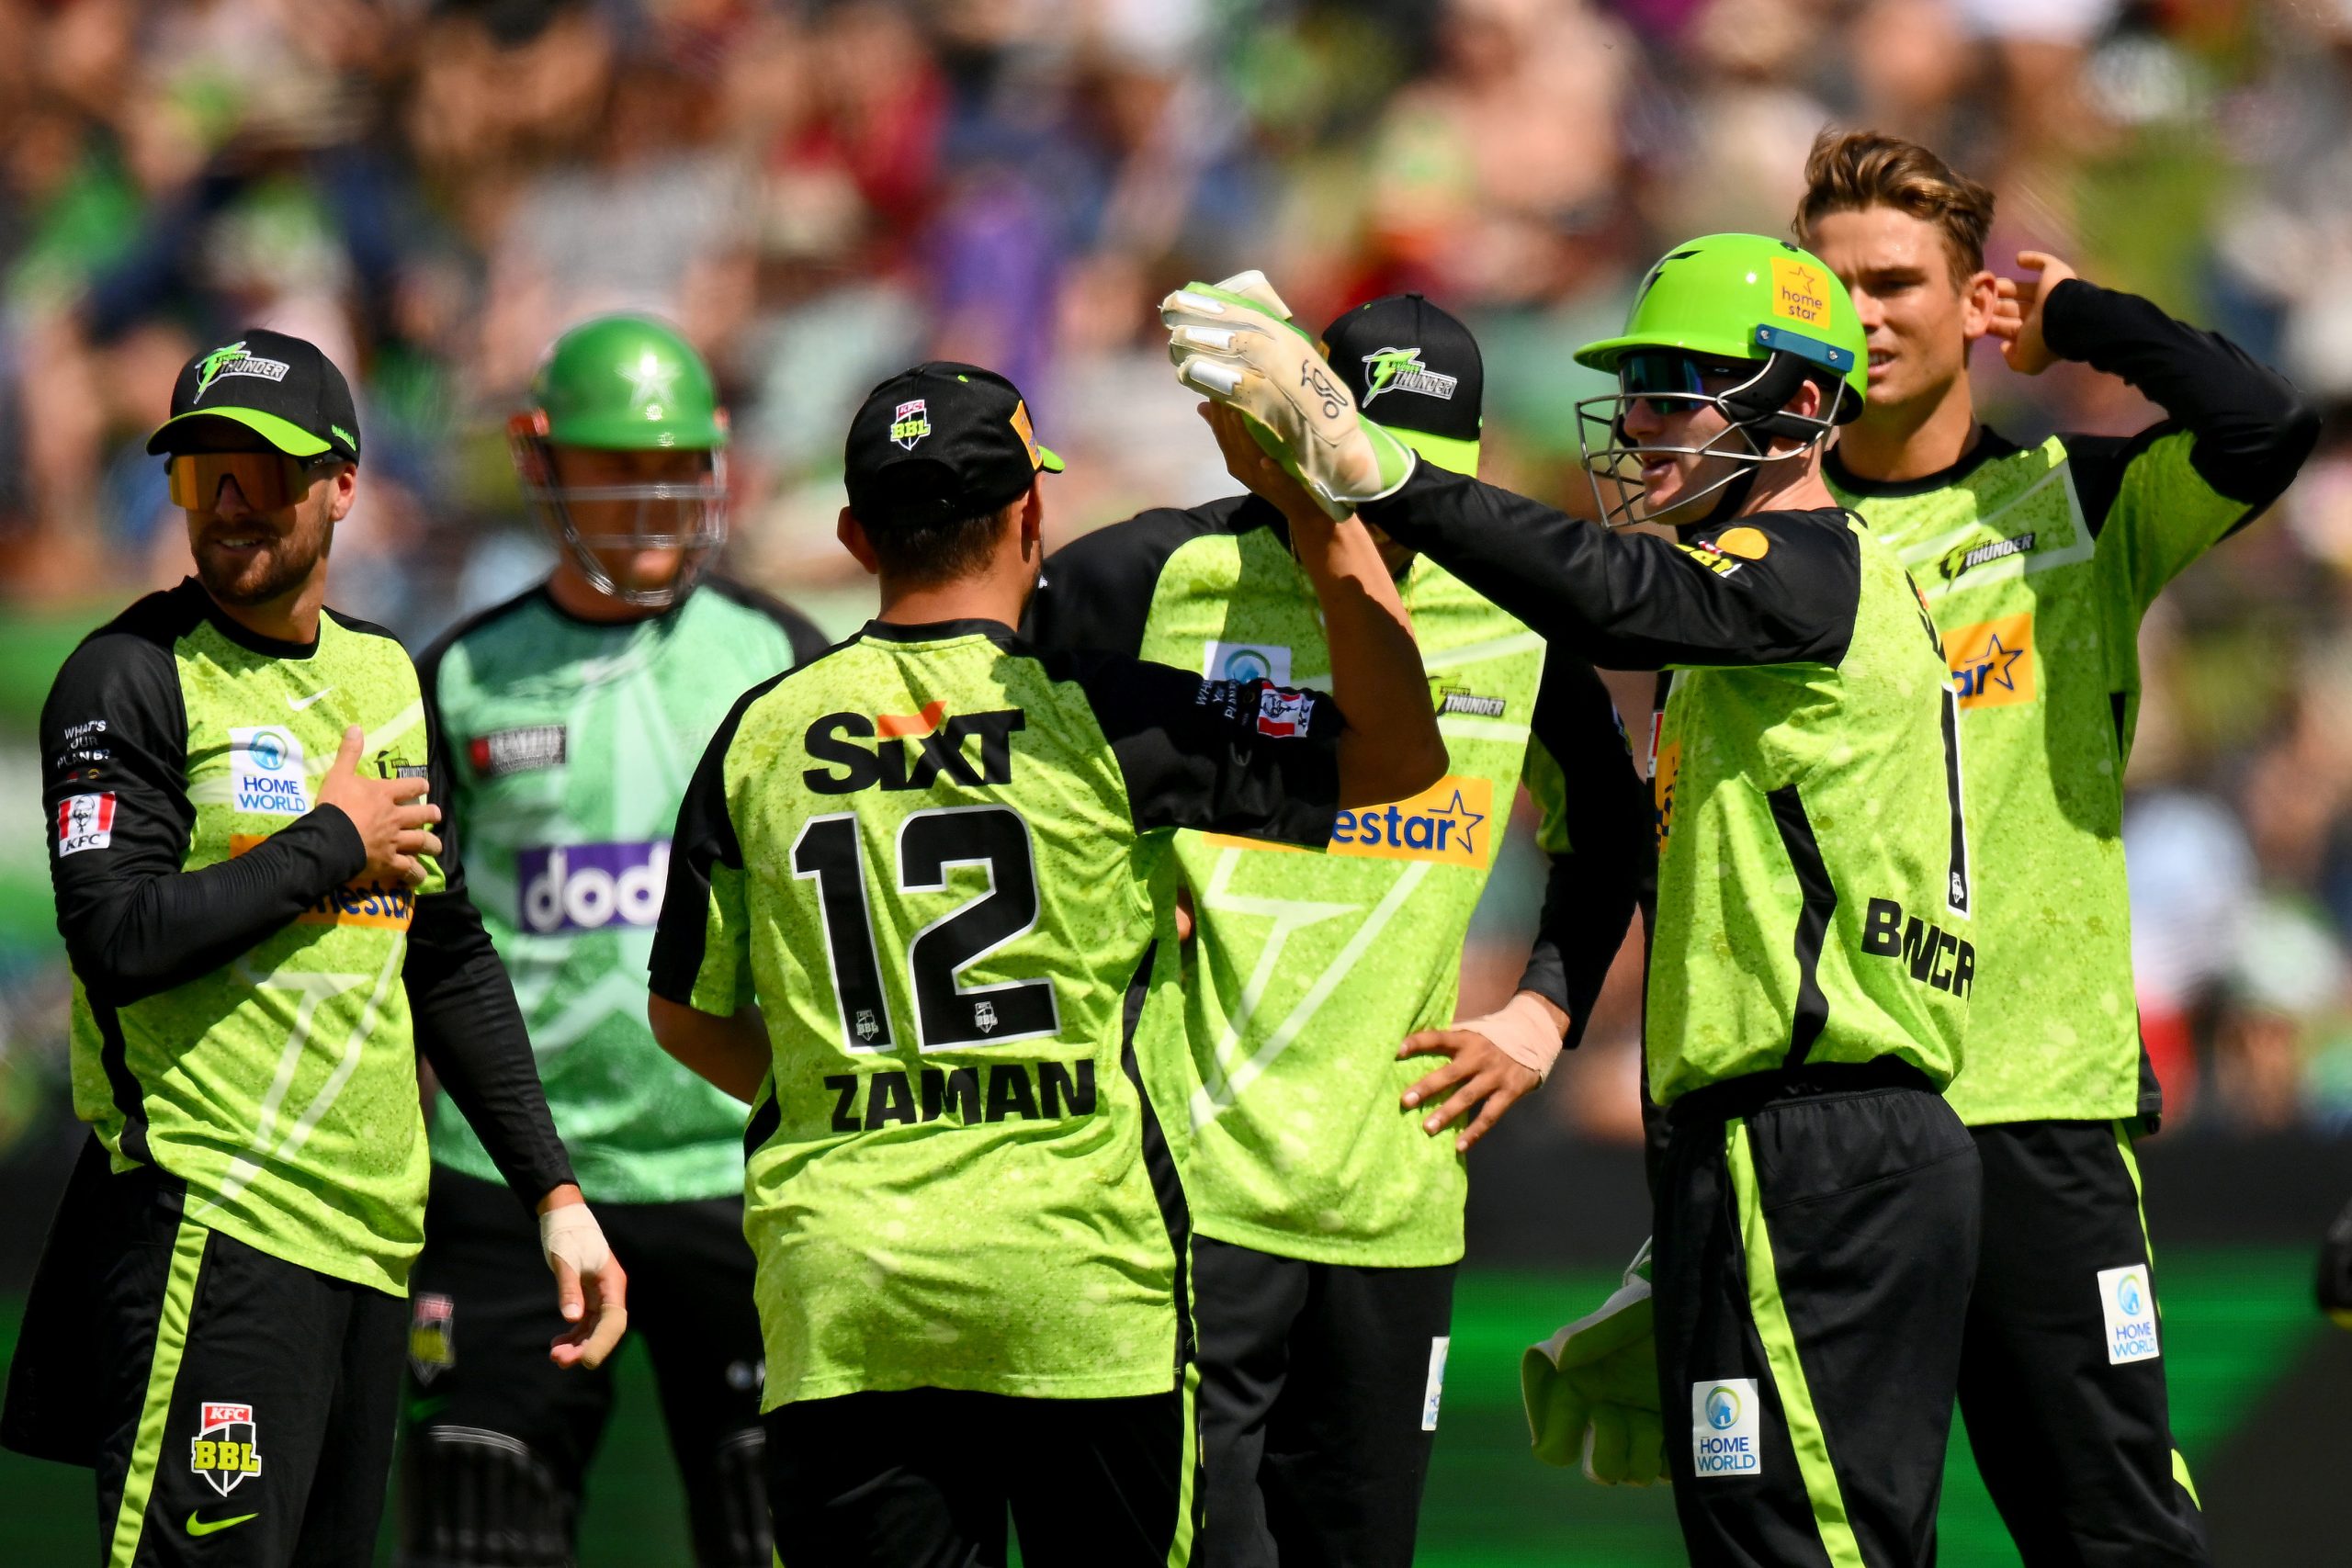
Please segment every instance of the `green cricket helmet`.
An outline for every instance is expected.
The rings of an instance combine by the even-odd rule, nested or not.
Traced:
[[[1702,236],[1671,249],[1645,276],[1623,334],[1587,344],[1574,355],[1578,363],[1617,376],[1616,393],[1578,400],[1579,441],[1606,521],[1613,525],[1638,521],[1640,460],[1659,454],[1724,457],[1739,465],[1722,480],[1676,503],[1678,513],[1708,494],[1725,491],[1705,521],[1736,509],[1762,463],[1802,457],[1864,409],[1868,360],[1863,331],[1846,288],[1821,260],[1784,241],[1747,233]],[[1634,402],[1714,406],[1727,425],[1700,447],[1636,443],[1626,432],[1623,417]],[[1822,387],[1826,407],[1820,415],[1798,415],[1784,407],[1808,379]],[[1601,489],[1605,481],[1618,487],[1614,505]],[[1797,443],[1791,450],[1772,451],[1775,440]]]
[[[526,407],[509,422],[510,443],[524,492],[589,581],[602,593],[639,607],[663,609],[682,600],[727,538],[726,419],[709,367],[675,328],[649,315],[623,313],[595,317],[566,331],[548,350],[534,377]],[[707,470],[691,481],[585,485],[560,483],[557,451],[565,448],[626,452],[676,451],[707,453]],[[596,550],[677,549],[684,553],[679,571],[670,583],[653,589],[618,584],[597,557]],[[582,529],[574,509],[587,503],[635,503],[628,526]]]

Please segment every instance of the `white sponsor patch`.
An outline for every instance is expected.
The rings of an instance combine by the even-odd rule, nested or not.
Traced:
[[[1692,1438],[1695,1473],[1700,1478],[1756,1474],[1760,1471],[1759,1398],[1755,1378],[1694,1382],[1691,1395]]]
[[[1450,1348],[1450,1337],[1432,1337],[1420,1423],[1422,1431],[1433,1431],[1437,1429],[1446,1367]]]
[[[1247,682],[1262,680],[1284,687],[1291,682],[1292,650],[1288,646],[1238,643],[1212,640],[1207,643],[1202,673],[1205,679]]]
[[[306,761],[300,740],[283,727],[231,728],[232,804],[237,811],[298,817],[311,809],[305,781]]]
[[[74,795],[59,803],[57,820],[59,858],[86,850],[107,848],[110,843],[110,831],[117,809],[117,795],[111,792]]]
[[[2133,1264],[2098,1271],[2097,1279],[2106,1333],[2107,1356],[2111,1365],[2156,1359],[2159,1355],[2158,1331],[2150,1269],[2143,1264]]]

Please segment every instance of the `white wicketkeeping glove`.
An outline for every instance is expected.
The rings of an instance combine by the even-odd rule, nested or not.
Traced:
[[[1251,269],[1212,285],[1193,282],[1162,300],[1161,316],[1170,333],[1170,354],[1181,381],[1213,400],[1236,409],[1251,421],[1261,445],[1307,488],[1323,510],[1336,519],[1346,517],[1357,503],[1385,497],[1402,486],[1414,469],[1414,453],[1383,428],[1362,416],[1347,387],[1329,368],[1261,273]]]
[[[1521,1365],[1522,1395],[1536,1458],[1556,1466],[1580,1465],[1587,1478],[1603,1484],[1650,1485],[1666,1472],[1665,1448],[1657,1383],[1649,1267],[1651,1248],[1646,1241],[1623,1275],[1623,1283],[1595,1313],[1562,1327],[1550,1339],[1525,1351]]]

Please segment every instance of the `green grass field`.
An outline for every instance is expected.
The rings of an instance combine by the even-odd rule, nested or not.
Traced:
[[[1666,1491],[1607,1490],[1530,1460],[1517,1395],[1519,1352],[1563,1320],[1590,1308],[1614,1282],[1613,1275],[1489,1271],[1469,1271],[1460,1283],[1441,1431],[1416,1562],[1432,1568],[1662,1568],[1683,1562]],[[2178,1249],[2162,1258],[2168,1365],[2177,1437],[2192,1463],[2219,1450],[2322,1329],[2307,1303],[2309,1258],[2304,1249]],[[582,1568],[642,1568],[683,1562],[683,1515],[642,1350],[632,1347],[621,1359],[621,1401],[593,1476],[582,1531]],[[7,1562],[59,1568],[95,1562],[96,1531],[87,1472],[0,1453],[0,1518],[6,1518]],[[1942,1562],[1949,1568],[2008,1568],[2018,1561],[1956,1433],[1942,1515]],[[0,1303],[0,1350],[13,1349],[17,1305]],[[2207,1490],[2207,1506],[2228,1506]]]

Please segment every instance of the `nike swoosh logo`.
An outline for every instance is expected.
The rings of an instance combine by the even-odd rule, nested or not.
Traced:
[[[334,687],[324,688],[300,700],[289,696],[286,699],[290,709],[297,712],[304,711],[331,694]]]
[[[210,1522],[200,1521],[193,1510],[187,1520],[186,1529],[188,1536],[199,1538],[248,1522],[259,1517],[257,1512]]]

